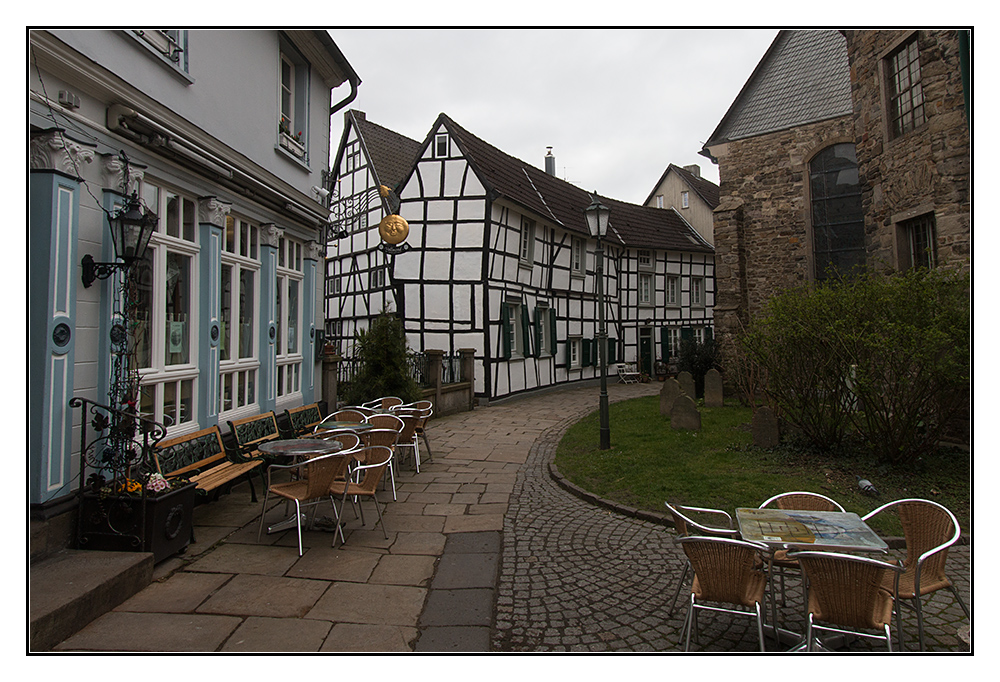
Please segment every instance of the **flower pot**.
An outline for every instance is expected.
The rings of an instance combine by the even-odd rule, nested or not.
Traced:
[[[191,540],[196,486],[192,483],[161,495],[145,497],[145,511],[142,498],[123,495],[102,497],[86,491],[80,500],[79,515],[78,549],[89,550],[153,552],[155,564],[185,549]]]
[[[280,133],[280,142],[281,146],[299,158],[304,158],[306,150],[304,146],[286,133]]]

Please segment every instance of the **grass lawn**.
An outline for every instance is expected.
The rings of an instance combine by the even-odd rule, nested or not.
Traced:
[[[717,408],[701,408],[702,427],[700,431],[672,430],[668,417],[659,415],[659,396],[650,396],[610,405],[611,450],[599,451],[598,412],[592,413],[567,431],[559,446],[555,461],[561,473],[573,483],[602,497],[636,508],[665,512],[664,502],[722,509],[733,514],[736,507],[756,507],[774,494],[797,490],[817,492],[837,500],[845,509],[863,515],[885,502],[908,497],[931,499],[949,508],[959,520],[963,533],[971,536],[970,455],[962,450],[946,449],[907,468],[885,468],[873,463],[857,450],[848,449],[838,454],[819,453],[784,443],[771,451],[753,447],[750,429],[751,409],[734,405]],[[894,517],[881,515],[885,520],[871,525],[884,535],[901,535],[901,529]],[[854,475],[870,479],[879,491],[877,498],[860,492]]]

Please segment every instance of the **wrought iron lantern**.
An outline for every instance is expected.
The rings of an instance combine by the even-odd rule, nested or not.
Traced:
[[[82,261],[82,280],[85,287],[90,287],[96,279],[106,279],[119,269],[127,270],[144,257],[151,236],[157,224],[157,216],[144,209],[136,193],[132,193],[118,210],[108,216],[110,224],[114,251],[117,261],[110,263],[100,263],[95,261],[91,255],[85,255]]]
[[[586,219],[591,236],[602,240],[606,236],[609,222],[610,209],[602,204],[596,196],[594,196],[591,203],[585,210]]]
[[[604,269],[603,265],[604,255],[603,240],[606,235],[609,223],[610,209],[601,203],[595,193],[591,203],[584,211],[590,234],[597,239],[596,264],[596,294],[598,309],[599,328],[598,335],[599,344],[600,386],[599,411],[599,449],[608,451],[610,444],[609,401],[607,389],[607,330],[605,310],[606,306],[604,284]]]

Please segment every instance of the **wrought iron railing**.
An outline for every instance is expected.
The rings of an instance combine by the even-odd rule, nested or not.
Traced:
[[[431,364],[428,356],[424,353],[416,352],[407,354],[407,362],[411,375],[420,387],[425,388],[436,386],[436,379],[430,376],[430,370]],[[446,355],[442,355],[440,383],[445,385],[462,382],[461,371],[461,357],[457,355]],[[338,363],[338,383],[342,385],[350,383],[361,370],[361,361],[354,358],[341,358]]]
[[[153,447],[167,435],[165,425],[135,413],[118,409],[80,397],[72,397],[69,402],[70,408],[81,408],[80,481],[79,495],[81,504],[77,528],[78,547],[99,546],[103,535],[124,538],[128,544],[137,549],[144,546],[146,484],[155,467],[151,465]],[[84,498],[89,495],[99,500],[97,505],[87,505],[85,514]],[[138,505],[131,504],[135,498],[143,502]]]

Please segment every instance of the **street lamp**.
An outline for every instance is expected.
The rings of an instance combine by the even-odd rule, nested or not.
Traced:
[[[604,257],[603,240],[606,235],[609,221],[610,209],[602,204],[594,194],[590,205],[584,210],[590,235],[597,239],[596,262],[596,275],[599,328],[598,334],[600,375],[601,379],[600,398],[600,450],[610,450],[610,432],[607,384],[607,333],[605,311],[606,305],[604,289],[603,255]]]
[[[112,214],[108,215],[111,230],[112,242],[116,258],[121,259],[111,263],[100,263],[95,261],[91,255],[85,255],[82,261],[82,283],[89,288],[96,279],[106,279],[120,269],[127,270],[144,257],[146,248],[157,223],[157,216],[145,210],[134,192],[130,197],[126,197],[124,205]]]

